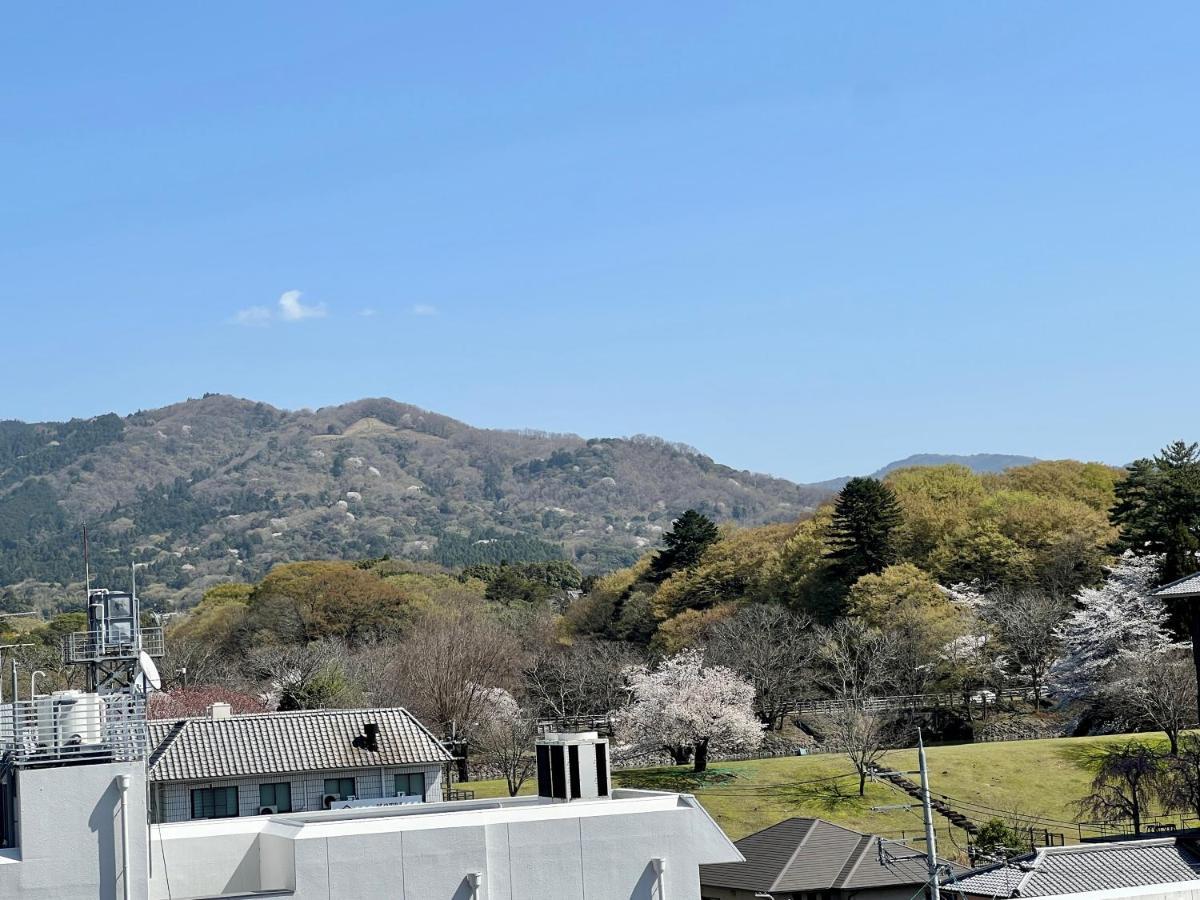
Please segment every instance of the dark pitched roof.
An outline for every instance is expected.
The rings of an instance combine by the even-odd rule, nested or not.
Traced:
[[[1166,584],[1154,591],[1154,596],[1163,597],[1183,597],[1200,596],[1200,571]]]
[[[741,863],[701,865],[700,884],[715,887],[728,887],[759,891],[799,891],[918,885],[928,879],[926,855],[904,848],[891,847],[892,856],[900,855],[911,858],[880,862],[879,837],[863,834],[819,819],[791,818],[735,842],[746,861]]]
[[[967,873],[944,885],[944,891],[969,895],[1000,898],[1039,897],[1195,881],[1200,880],[1200,856],[1192,846],[1175,838],[1045,848],[1012,860]]]
[[[443,762],[452,758],[430,732],[403,708],[327,710],[241,715],[220,719],[208,717],[148,723],[152,750],[149,762],[149,780],[158,782],[202,780],[253,775]],[[353,742],[368,722],[379,725],[378,751],[355,747]]]

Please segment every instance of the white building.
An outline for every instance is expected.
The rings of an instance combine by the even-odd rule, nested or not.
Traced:
[[[741,855],[691,795],[610,789],[605,744],[594,736],[559,736],[539,748],[541,796],[312,811],[148,824],[147,740],[127,711],[105,704],[76,704],[98,713],[99,721],[81,728],[86,740],[37,726],[48,707],[32,703],[22,712],[3,749],[0,792],[7,810],[6,847],[0,851],[0,898],[11,900],[203,900],[261,894],[298,900],[564,900],[700,900],[699,865],[741,860]]]
[[[231,715],[229,705],[218,702],[205,717],[149,722],[150,752],[148,767],[152,823],[322,810],[343,802],[360,803],[399,798],[406,802],[442,801],[442,765],[452,759],[438,740],[405,709],[329,710]]]

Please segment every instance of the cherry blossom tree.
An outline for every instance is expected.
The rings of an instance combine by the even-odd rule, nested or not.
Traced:
[[[1060,657],[1051,668],[1050,681],[1063,699],[1098,699],[1115,680],[1113,668],[1119,665],[1123,652],[1143,654],[1162,649],[1173,642],[1168,627],[1168,609],[1162,601],[1151,595],[1157,583],[1158,558],[1151,556],[1137,557],[1127,552],[1110,571],[1104,584],[1095,588],[1085,588],[1076,596],[1075,607],[1056,631],[1061,644]]]
[[[664,660],[655,668],[635,665],[626,671],[632,702],[615,720],[618,736],[625,743],[665,750],[677,761],[687,747],[694,753],[694,772],[705,772],[710,751],[729,752],[757,749],[763,738],[763,729],[754,710],[755,691],[753,685],[722,666],[705,667],[703,652],[687,650]]]

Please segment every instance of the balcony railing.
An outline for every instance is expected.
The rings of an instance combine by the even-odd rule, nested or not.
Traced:
[[[67,636],[64,643],[64,658],[69,665],[135,657],[140,652],[145,652],[152,657],[161,657],[164,653],[163,629],[159,627],[144,628],[136,635],[122,633],[117,630],[76,632]]]
[[[74,691],[65,691],[34,699],[0,705],[0,756],[19,766],[55,765],[82,762],[125,762],[141,760],[146,757],[148,745],[145,701],[142,697],[126,694],[101,695]]]

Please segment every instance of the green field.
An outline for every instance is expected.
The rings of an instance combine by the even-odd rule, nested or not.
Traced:
[[[734,840],[791,816],[816,816],[859,830],[896,837],[916,837],[922,830],[919,808],[873,812],[872,807],[917,802],[888,783],[868,783],[865,798],[857,795],[857,780],[854,776],[849,760],[835,754],[717,763],[700,779],[685,768],[665,768],[614,772],[617,786],[678,791],[694,794]],[[1027,820],[1040,819],[1071,843],[1079,838],[1078,830],[1065,824],[1054,829],[1052,822],[1072,823],[1078,818],[1074,804],[1086,791],[1091,778],[1086,761],[1090,750],[1121,738],[1102,737],[936,746],[927,749],[932,793],[950,798],[949,802],[980,824],[994,816],[1011,822],[1014,813]],[[956,847],[966,847],[966,835],[937,815],[940,852],[954,857]],[[915,749],[890,752],[886,764],[904,772],[918,768]],[[465,784],[480,796],[501,796],[507,793],[502,780]],[[532,793],[536,785],[527,781],[522,793]],[[1157,736],[1143,735],[1151,743]]]

